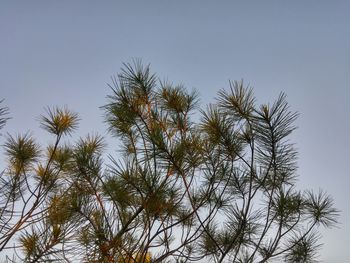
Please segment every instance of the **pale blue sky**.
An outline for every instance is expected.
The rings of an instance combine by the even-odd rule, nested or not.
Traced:
[[[286,92],[292,108],[302,113],[296,124],[300,127],[293,136],[300,154],[299,167],[300,180],[298,186],[302,188],[325,189],[333,196],[338,207],[342,212],[340,228],[323,232],[323,247],[321,259],[325,262],[347,263],[350,240],[350,179],[349,175],[350,121],[350,2],[331,1],[240,1],[12,1],[1,0],[0,8],[0,96],[10,108],[12,119],[4,130],[12,134],[29,130],[44,143],[50,140],[38,129],[37,119],[45,106],[66,105],[79,113],[82,119],[78,133],[98,132],[105,134],[102,113],[98,108],[106,102],[105,96],[109,93],[106,83],[110,81],[110,76],[118,72],[123,62],[128,62],[135,58],[142,58],[145,63],[151,63],[152,68],[161,77],[200,91],[203,104],[211,101],[219,89],[228,87],[228,80],[243,80],[254,87],[259,101],[264,102],[276,98],[280,91]]]

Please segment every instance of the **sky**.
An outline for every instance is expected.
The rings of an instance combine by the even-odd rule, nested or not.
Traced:
[[[46,106],[66,106],[78,113],[81,119],[77,134],[98,133],[107,136],[102,111],[99,107],[106,103],[106,96],[111,93],[107,85],[119,71],[123,63],[139,57],[146,64],[150,63],[152,69],[161,78],[200,92],[202,105],[213,102],[218,90],[228,88],[228,80],[241,80],[253,87],[259,102],[272,102],[281,92],[285,92],[292,109],[301,113],[297,123],[298,128],[291,138],[299,152],[299,189],[324,189],[333,197],[337,207],[342,211],[339,226],[330,230],[322,231],[324,245],[319,258],[324,262],[347,263],[350,240],[350,179],[349,175],[350,123],[350,1],[185,1],[31,1],[1,0],[0,8],[0,97],[10,109],[12,118],[1,133],[19,134],[29,131],[42,143],[49,143],[51,139],[39,127],[38,119]],[[113,151],[118,143],[111,140],[108,147]],[[4,143],[3,135],[0,144]]]

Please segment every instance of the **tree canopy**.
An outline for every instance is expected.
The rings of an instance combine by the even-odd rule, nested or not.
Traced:
[[[120,143],[118,156],[102,157],[107,141],[98,135],[88,135],[70,143],[62,143],[63,138],[69,138],[78,125],[79,116],[68,108],[48,108],[40,120],[41,127],[53,136],[53,144],[46,146],[41,145],[28,133],[16,136],[7,135],[3,146],[8,165],[0,174],[0,254],[8,262],[236,262],[316,262],[319,245],[319,227],[330,227],[336,224],[339,212],[334,206],[332,198],[325,192],[303,191],[296,189],[297,152],[288,137],[296,128],[294,124],[298,114],[290,110],[285,94],[280,94],[274,103],[257,105],[252,88],[246,87],[243,82],[230,82],[228,90],[219,90],[217,100],[203,109],[199,107],[198,93],[161,80],[139,61],[125,65],[112,81],[106,103],[102,108],[109,131]],[[3,106],[0,110],[0,128],[3,128],[8,118],[8,109]],[[194,122],[194,114],[201,117]]]

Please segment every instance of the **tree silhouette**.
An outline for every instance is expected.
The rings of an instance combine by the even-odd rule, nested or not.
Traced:
[[[71,144],[62,144],[62,139],[74,132],[79,120],[77,114],[65,108],[48,108],[41,118],[41,127],[54,136],[54,143],[43,150],[29,134],[7,137],[4,147],[8,165],[1,174],[0,191],[0,250],[7,262],[165,262],[282,262],[316,262],[319,243],[318,226],[330,227],[337,223],[338,210],[334,208],[332,198],[324,192],[301,191],[295,190],[296,174],[296,152],[288,138],[295,128],[296,113],[290,111],[285,95],[281,94],[274,103],[257,106],[252,89],[244,86],[242,82],[230,82],[229,91],[221,90],[215,103],[200,111],[201,120],[193,122],[193,116],[198,109],[198,94],[182,87],[159,81],[148,66],[143,66],[139,60],[126,65],[112,82],[107,104],[102,107],[109,132],[121,141],[118,158],[103,159],[105,142],[102,137],[89,135]],[[0,108],[0,128],[6,123],[7,108]]]

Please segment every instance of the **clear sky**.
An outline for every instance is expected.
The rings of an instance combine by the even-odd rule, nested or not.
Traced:
[[[38,127],[37,119],[45,106],[65,105],[79,113],[82,119],[78,134],[92,132],[106,133],[100,106],[104,105],[110,91],[106,84],[119,70],[123,62],[129,62],[134,58],[142,58],[145,63],[150,63],[154,71],[162,78],[196,89],[200,92],[203,105],[213,100],[217,91],[228,86],[228,80],[243,80],[255,88],[259,102],[272,101],[282,91],[287,93],[292,109],[302,113],[296,124],[300,127],[292,137],[299,151],[299,188],[325,189],[333,196],[338,208],[342,211],[339,228],[323,231],[321,259],[325,262],[348,263],[350,236],[350,178],[349,174],[350,150],[350,2],[342,1],[229,1],[27,1],[1,0],[0,5],[0,95],[10,109],[12,119],[3,131],[13,134],[30,130],[43,143],[50,141]],[[1,145],[5,138],[0,137]]]

